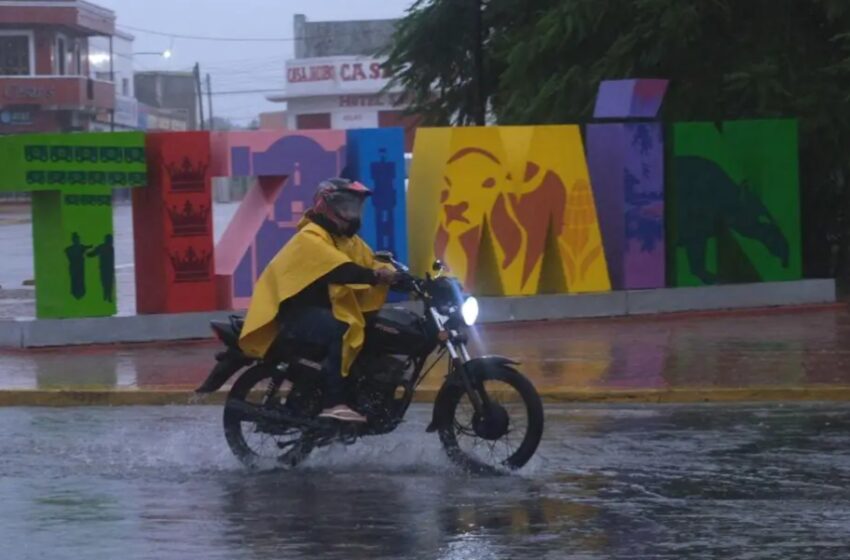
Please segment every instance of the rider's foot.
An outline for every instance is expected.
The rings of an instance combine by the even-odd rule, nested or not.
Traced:
[[[367,422],[367,418],[346,405],[338,405],[333,407],[327,408],[319,414],[319,418],[327,418],[345,422],[350,422],[363,423]]]

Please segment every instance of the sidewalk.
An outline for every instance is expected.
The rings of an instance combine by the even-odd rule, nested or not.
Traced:
[[[476,354],[498,354],[516,358],[547,401],[606,402],[673,402],[821,400],[850,401],[850,313],[844,306],[823,308],[623,318],[489,325],[478,329]],[[0,351],[0,405],[153,404],[188,404],[192,391],[206,376],[214,363],[215,343],[204,341],[132,345]],[[417,400],[432,401],[446,371],[440,364],[427,378],[417,394]],[[205,403],[222,402],[222,393],[206,399]]]

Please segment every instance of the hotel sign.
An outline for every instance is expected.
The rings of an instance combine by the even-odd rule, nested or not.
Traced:
[[[292,59],[287,62],[286,73],[286,97],[300,97],[347,94],[378,94],[389,84],[389,77],[382,68],[383,59],[353,56],[341,56],[306,59]]]

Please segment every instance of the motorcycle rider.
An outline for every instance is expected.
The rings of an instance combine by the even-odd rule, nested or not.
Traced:
[[[389,286],[397,280],[398,272],[376,261],[370,248],[357,234],[361,224],[362,206],[371,193],[368,188],[358,182],[340,178],[324,180],[318,187],[313,204],[299,224],[297,233],[277,254],[258,279],[240,338],[240,346],[247,355],[269,358],[275,349],[274,339],[279,335],[323,347],[326,353],[322,366],[325,402],[320,416],[346,422],[365,422],[367,418],[345,404],[345,376],[363,344],[365,333],[365,313],[376,311],[384,304]]]

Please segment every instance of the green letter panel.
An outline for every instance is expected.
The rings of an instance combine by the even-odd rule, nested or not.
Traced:
[[[797,124],[792,119],[723,122],[719,127],[712,123],[679,123],[673,125],[673,156],[668,175],[668,265],[669,283],[673,286],[694,286],[718,283],[739,283],[793,280],[801,278],[801,258]]]
[[[33,191],[32,206],[37,315],[40,319],[113,315],[116,311],[112,202],[111,189],[119,187],[135,187],[147,184],[143,133],[122,133],[17,135],[0,138],[0,191]]]

